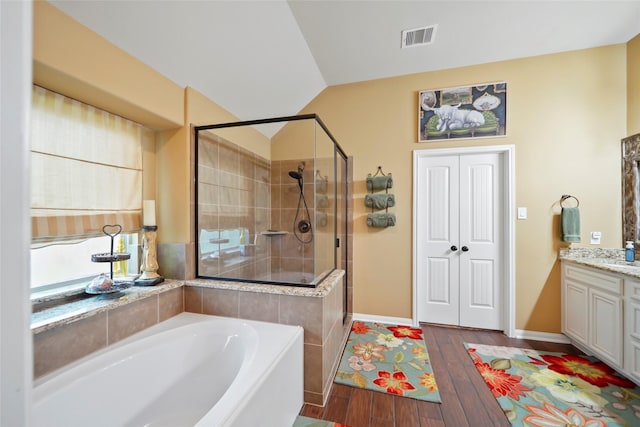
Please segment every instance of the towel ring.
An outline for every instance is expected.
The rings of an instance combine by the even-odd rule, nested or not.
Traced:
[[[579,207],[579,200],[574,196],[565,194],[561,196],[560,203],[561,207],[566,207],[562,204],[568,199],[574,199],[576,202],[576,207]]]

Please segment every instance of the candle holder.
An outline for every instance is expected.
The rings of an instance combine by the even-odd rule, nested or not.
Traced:
[[[142,261],[140,269],[142,274],[133,282],[137,286],[150,286],[155,285],[164,281],[163,277],[157,274],[158,266],[156,251],[156,236],[157,226],[142,226]]]

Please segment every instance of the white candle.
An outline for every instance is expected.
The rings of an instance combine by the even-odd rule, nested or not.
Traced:
[[[155,200],[143,200],[143,226],[155,226],[156,224]]]

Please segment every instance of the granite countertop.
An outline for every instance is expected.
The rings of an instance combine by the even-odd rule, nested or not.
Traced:
[[[624,260],[624,249],[588,248],[564,248],[560,250],[559,260],[571,262],[609,272],[614,273],[622,274],[636,278],[640,278],[640,261],[628,262]]]
[[[166,280],[160,284],[153,286],[148,286],[142,287],[134,286],[117,293],[91,296],[77,298],[71,302],[67,302],[40,310],[35,309],[31,317],[31,331],[36,334],[53,328],[62,324],[67,324],[132,302],[150,296],[183,286],[185,282],[174,280]]]
[[[252,292],[299,296],[314,297],[323,297],[327,295],[343,277],[345,273],[344,270],[333,270],[316,288],[310,287],[290,286],[263,284],[220,280],[200,279],[186,280],[185,285],[192,286]]]

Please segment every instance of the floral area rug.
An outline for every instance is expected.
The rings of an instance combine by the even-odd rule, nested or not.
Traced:
[[[362,322],[354,322],[334,381],[341,384],[433,402],[440,402],[440,396],[421,329],[407,326]]]
[[[343,424],[311,418],[302,416],[298,416],[292,427],[350,427]]]
[[[492,346],[466,343],[465,346],[476,367],[513,426],[576,426],[593,427],[616,426],[640,426],[640,388],[594,357],[540,351],[510,347]]]

